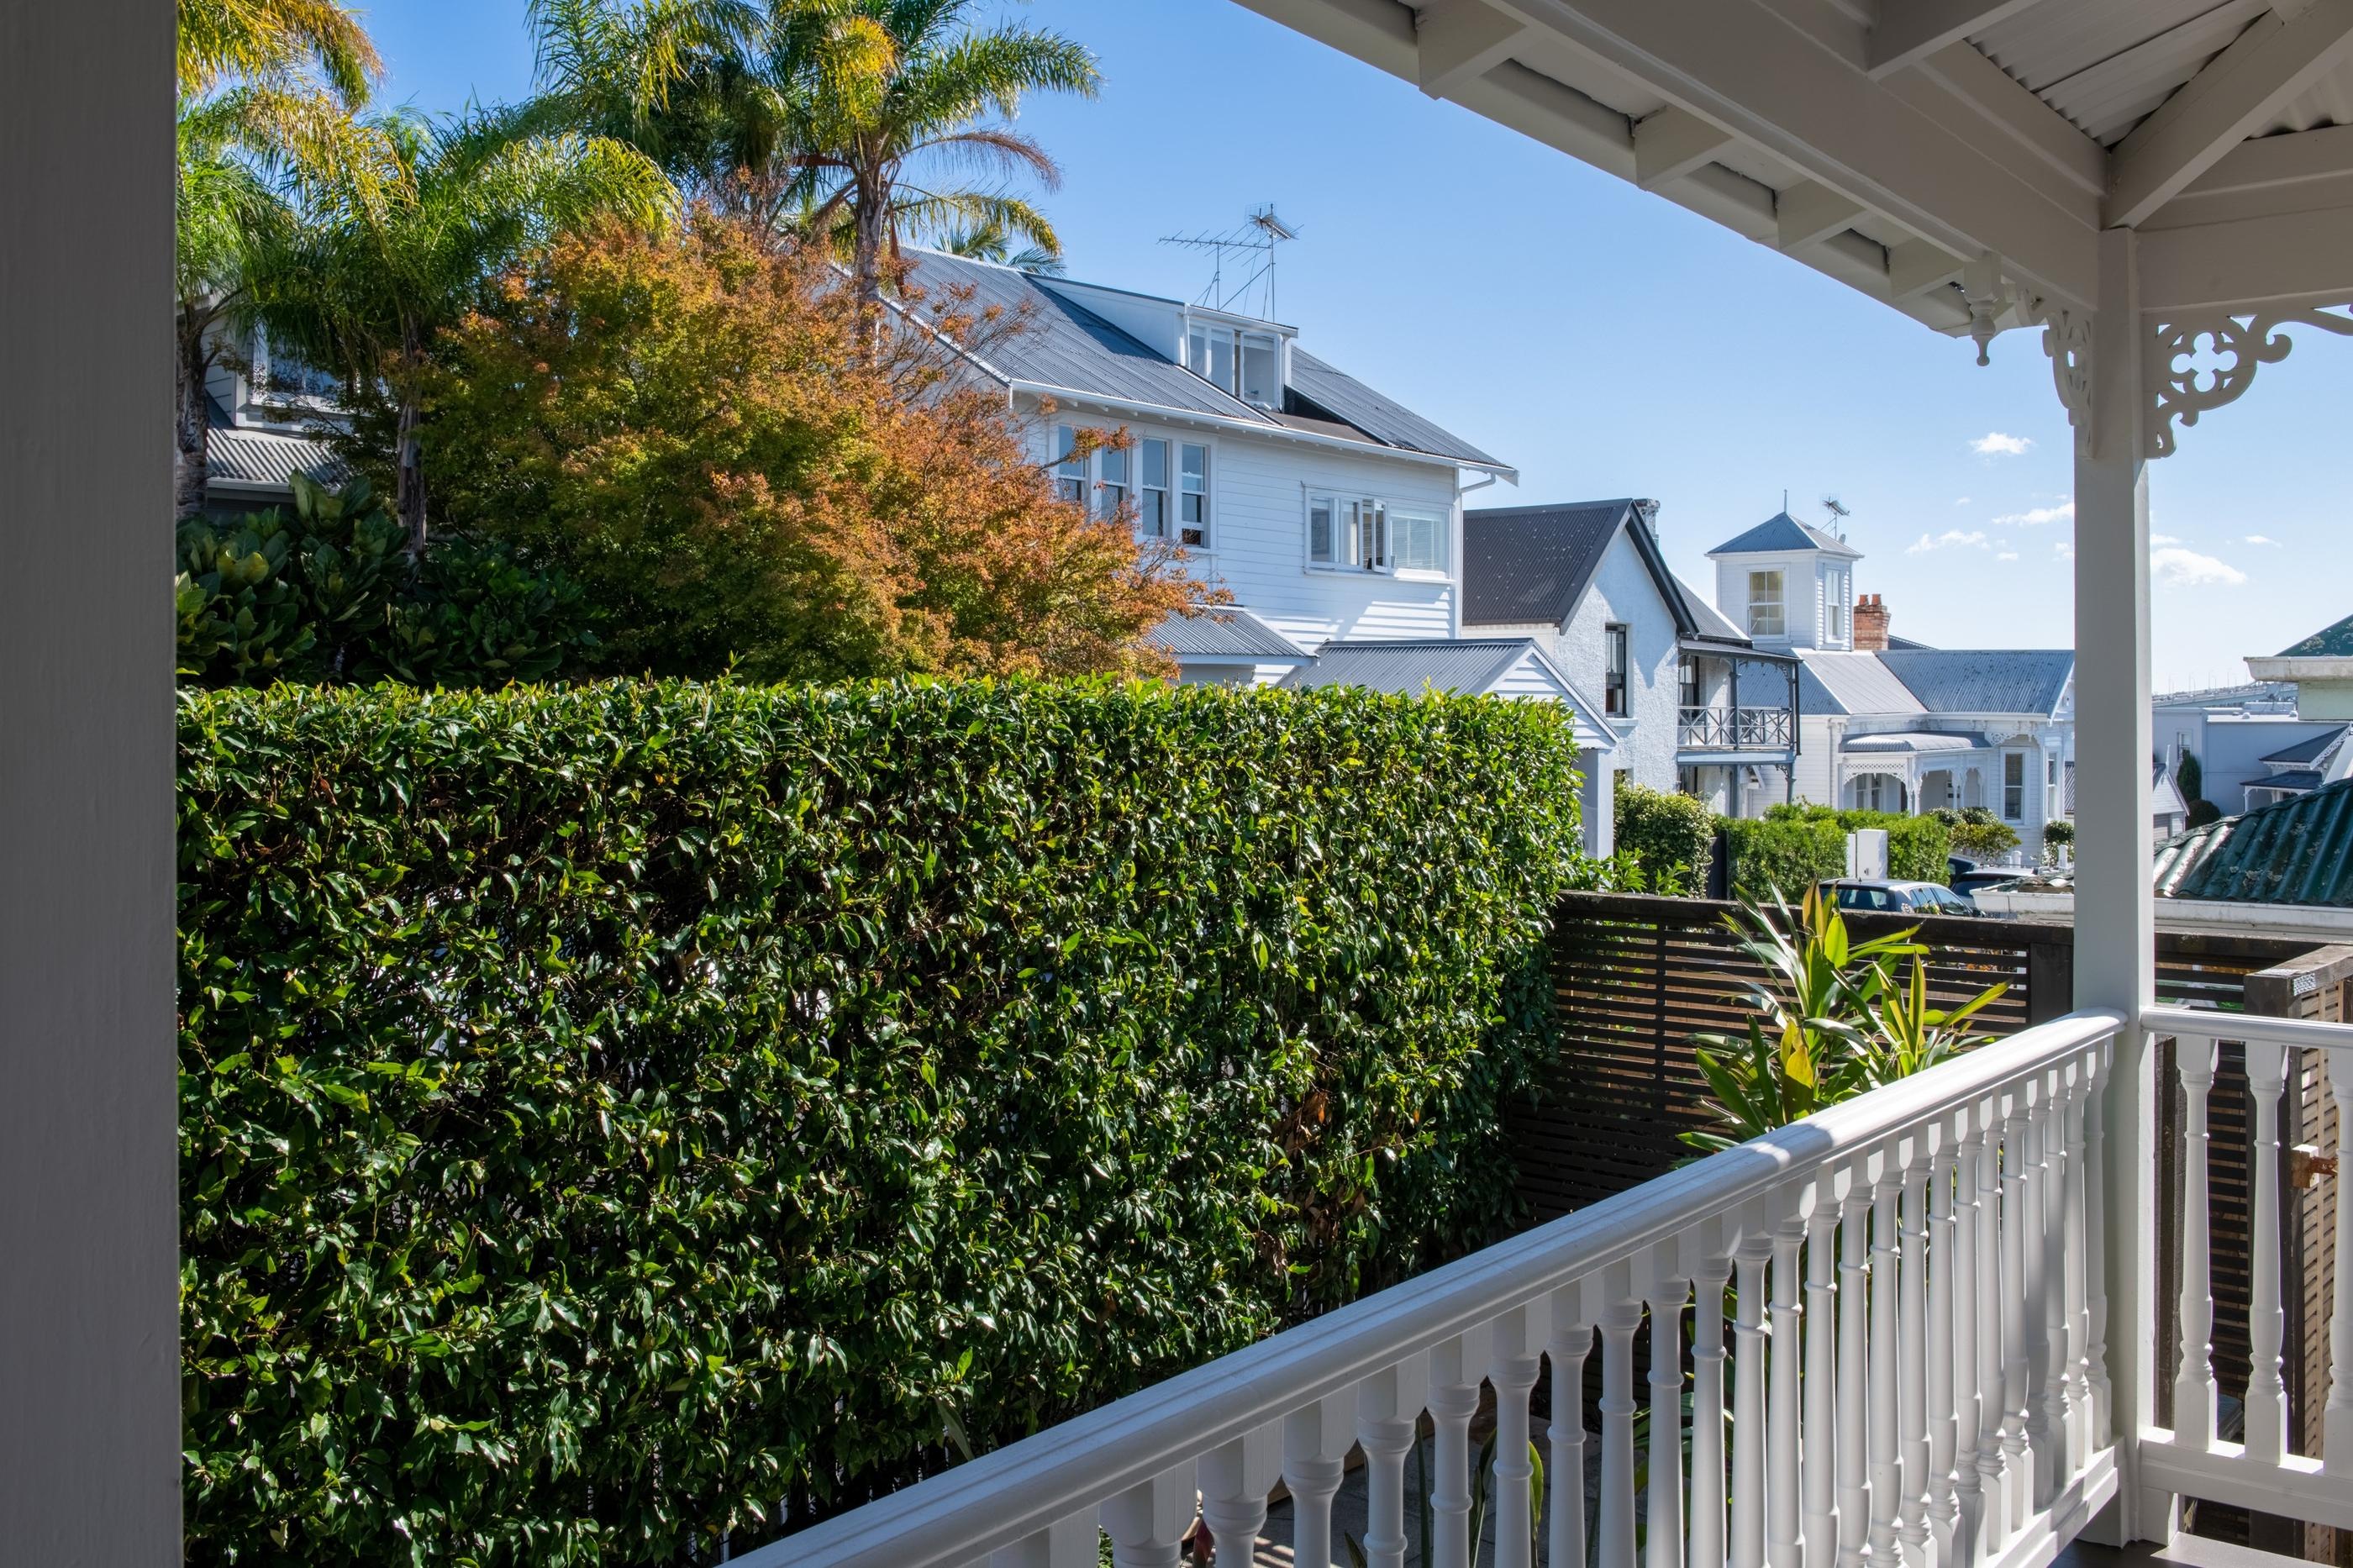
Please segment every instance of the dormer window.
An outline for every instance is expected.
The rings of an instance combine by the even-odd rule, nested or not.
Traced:
[[[1747,630],[1750,637],[1780,637],[1787,636],[1785,574],[1781,569],[1753,571],[1748,574]]]
[[[1232,396],[1270,409],[1282,405],[1282,345],[1278,335],[1211,322],[1196,321],[1189,327],[1187,339],[1186,366]]]

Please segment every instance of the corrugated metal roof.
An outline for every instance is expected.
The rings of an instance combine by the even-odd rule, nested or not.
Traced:
[[[1083,307],[1041,286],[1037,279],[1018,269],[927,251],[909,251],[910,280],[937,301],[949,290],[970,290],[970,311],[994,307],[1026,319],[1026,326],[987,343],[983,358],[1003,376],[1133,402],[1277,427],[1271,416],[1227,394]]]
[[[1817,550],[1841,557],[1860,559],[1862,552],[1833,535],[1795,519],[1784,510],[1708,552],[1709,557],[1738,553]]]
[[[2189,831],[2160,846],[2157,853],[2157,889],[2160,895],[2187,900],[2353,908],[2353,780],[2345,780]]]
[[[1871,753],[1921,754],[1989,750],[1976,737],[1929,732],[1887,732],[1852,736],[1842,742],[1840,749],[1846,752]]]
[[[2324,731],[2265,755],[2259,760],[2267,764],[2289,765],[2316,763],[2338,745],[2353,726],[2331,731]]]
[[[1528,638],[1465,639],[1327,642],[1318,652],[1313,664],[1293,671],[1281,683],[1287,688],[1304,689],[1334,685],[1360,687],[1389,694],[1415,694],[1427,689],[1479,694],[1490,689],[1536,646]]]
[[[1543,623],[1557,625],[1568,618],[1633,508],[1631,498],[1578,503],[1464,510],[1463,623],[1467,626]]]
[[[2353,658],[2353,615],[2348,616],[2281,650],[2278,658]]]
[[[1674,581],[1694,617],[1699,637],[1747,642],[1746,635],[1696,590],[1678,577]]]
[[[1975,36],[1970,41],[2004,70],[2096,140],[2113,146],[2270,7],[2267,0],[2075,0],[2071,5],[2031,5]]]
[[[1205,611],[1198,615],[1172,614],[1145,636],[1181,661],[1185,659],[1305,663],[1309,657],[1293,643],[1244,608],[1228,607]]]
[[[2073,670],[2074,656],[2071,650],[1987,650],[1890,649],[1875,656],[1929,712],[2049,714],[2055,711]]]
[[[296,474],[302,474],[329,488],[340,488],[353,475],[348,464],[321,443],[308,437],[245,428],[216,427],[208,432],[206,474],[208,483],[285,489]]]
[[[2322,773],[2315,768],[2282,770],[2259,779],[2249,781],[2245,787],[2250,790],[2308,790],[2318,787],[2324,781]]]
[[[1501,461],[1293,343],[1290,389],[1312,405],[1363,430],[1385,444],[1488,467],[1505,467]]]
[[[1918,699],[1882,662],[1878,654],[1803,651],[1800,655],[1800,706],[1805,713],[1917,714],[1926,711]]]

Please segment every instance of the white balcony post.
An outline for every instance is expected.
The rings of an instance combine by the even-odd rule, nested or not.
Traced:
[[[1254,1559],[1257,1542],[1267,1519],[1269,1493],[1282,1468],[1283,1441],[1282,1424],[1270,1422],[1208,1452],[1198,1462],[1202,1519],[1210,1532],[1219,1564],[1250,1564]]]
[[[1291,1414],[1284,1422],[1282,1479],[1293,1498],[1293,1561],[1300,1568],[1333,1568],[1331,1512],[1333,1501],[1344,1479],[1345,1457],[1352,1444],[1351,1418],[1352,1401],[1345,1394],[1334,1394]]]
[[[2077,794],[2074,978],[2076,1005],[2116,1007],[2127,1019],[2116,1037],[2103,1123],[2103,1214],[2112,1219],[2105,1235],[2106,1349],[2121,1483],[2118,1502],[2090,1533],[2113,1543],[2169,1535],[2170,1498],[2139,1491],[2134,1440],[2140,1426],[2153,1419],[2156,1365],[2155,1146],[2153,1057],[2137,1018],[2155,996],[2155,941],[2150,832],[2151,773],[2149,530],[2143,362],[2148,332],[2141,318],[2135,233],[2114,228],[2100,235],[2099,298],[2091,330],[2091,399],[2074,464]]]
[[[1367,1527],[1362,1544],[1371,1568],[1402,1568],[1407,1542],[1403,1517],[1403,1462],[1412,1447],[1428,1392],[1429,1356],[1421,1352],[1369,1377],[1358,1385],[1357,1436],[1366,1456]]]
[[[1428,1404],[1433,1425],[1434,1482],[1428,1500],[1432,1520],[1432,1550],[1437,1568],[1469,1568],[1472,1544],[1468,1532],[1472,1494],[1468,1428],[1479,1405],[1490,1340],[1487,1325],[1481,1325],[1438,1345],[1430,1354],[1430,1382]]]
[[[1181,1542],[1197,1516],[1196,1465],[1186,1461],[1139,1483],[1104,1503],[1101,1510],[1102,1529],[1112,1539],[1114,1568],[1176,1568],[1182,1551]]]
[[[1530,1494],[1535,1468],[1531,1457],[1529,1396],[1539,1376],[1548,1320],[1548,1300],[1541,1300],[1504,1314],[1493,1326],[1488,1376],[1496,1394],[1495,1446],[1490,1510],[1495,1533],[1494,1568],[1532,1568],[1534,1520]]]
[[[1547,1348],[1550,1369],[1550,1452],[1547,1563],[1583,1564],[1587,1560],[1588,1528],[1585,1487],[1584,1370],[1593,1341],[1592,1312],[1587,1303],[1584,1286],[1579,1283],[1555,1291],[1552,1303],[1552,1331]]]

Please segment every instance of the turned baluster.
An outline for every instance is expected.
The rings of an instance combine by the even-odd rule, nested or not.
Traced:
[[[1983,1516],[1979,1453],[1982,1391],[1978,1368],[1978,1317],[1979,1252],[1978,1235],[1979,1217],[1978,1163],[1984,1149],[1982,1107],[1972,1103],[1959,1113],[1956,1155],[1952,1241],[1938,1270],[1951,1304],[1953,1352],[1955,1531],[1951,1562],[1964,1565],[1975,1559]]]
[[[1868,1539],[1874,1568],[1889,1568],[1899,1557],[1897,1532],[1902,1494],[1897,1358],[1899,1350],[1900,1246],[1898,1205],[1903,1173],[1898,1151],[1891,1145],[1879,1158],[1879,1177],[1874,1184],[1869,1294],[1871,1314],[1868,1441],[1870,1484]]]
[[[1535,1471],[1531,1457],[1529,1397],[1540,1373],[1540,1357],[1547,1319],[1546,1301],[1541,1300],[1504,1314],[1491,1328],[1493,1342],[1487,1374],[1496,1394],[1495,1456],[1493,1469],[1490,1516],[1495,1521],[1494,1568],[1532,1568],[1534,1527],[1530,1495]]]
[[[1929,1134],[1924,1128],[1904,1142],[1900,1217],[1901,1271],[1898,1291],[1897,1387],[1898,1427],[1898,1540],[1903,1560],[1911,1568],[1926,1568],[1928,1537],[1926,1512],[1931,1451],[1926,1405],[1926,1254],[1928,1229],[1926,1205]]]
[[[1357,1388],[1356,1435],[1366,1455],[1367,1527],[1362,1544],[1370,1568],[1402,1568],[1407,1542],[1403,1515],[1405,1458],[1414,1445],[1419,1417],[1427,1401],[1429,1371],[1427,1355],[1418,1355],[1366,1379]]]
[[[1769,1254],[1769,1240],[1759,1233],[1745,1237],[1736,1254],[1736,1341],[1731,1548],[1731,1568],[1764,1568],[1767,1458],[1769,1444],[1765,1414],[1766,1397],[1765,1265]]]
[[[2010,1510],[2008,1458],[2004,1433],[2006,1363],[2003,1221],[2003,1099],[1999,1093],[1983,1103],[1982,1142],[1978,1171],[1977,1252],[1977,1323],[1979,1399],[1978,1456],[1981,1510],[1977,1531],[1979,1559],[1988,1559],[2009,1536],[2015,1518]]]
[[[1345,1458],[1352,1443],[1351,1421],[1353,1399],[1345,1393],[1331,1395],[1289,1415],[1284,1422],[1282,1474],[1293,1499],[1293,1562],[1296,1568],[1333,1568],[1332,1504],[1344,1479]]]
[[[1957,1501],[1955,1470],[1958,1425],[1955,1394],[1955,1319],[1957,1225],[1954,1191],[1957,1161],[1951,1117],[1937,1124],[1928,1175],[1928,1256],[1926,1389],[1928,1428],[1926,1508],[1930,1535],[1938,1564],[1948,1566],[1953,1562]]]
[[[1681,1319],[1688,1290],[1688,1280],[1673,1273],[1662,1246],[1647,1293],[1650,1310],[1650,1418],[1646,1483],[1647,1504],[1646,1568],[1683,1568]]]
[[[2042,1414],[2046,1449],[2042,1469],[2045,1502],[2064,1481],[2076,1458],[2068,1439],[2073,1427],[2074,1367],[2069,1357],[2072,1320],[2066,1291],[2066,1171],[2065,1130],[2074,1093],[2068,1066],[2062,1063],[2051,1075],[2051,1095],[2042,1127],[2044,1162],[2042,1212],[2044,1247]]]
[[[1836,1464],[1839,1451],[1836,1363],[1838,1295],[1836,1277],[1838,1208],[1831,1177],[1825,1174],[1812,1187],[1806,1255],[1805,1350],[1802,1378],[1804,1429],[1799,1451],[1803,1472],[1802,1528],[1805,1568],[1836,1568],[1839,1531]]]
[[[1799,1532],[1799,1384],[1801,1363],[1799,1251],[1803,1232],[1800,1221],[1793,1215],[1783,1220],[1774,1234],[1771,1280],[1771,1338],[1768,1354],[1768,1436],[1766,1557],[1769,1568],[1802,1568]]]
[[[1641,1302],[1626,1283],[1622,1266],[1612,1270],[1599,1327],[1603,1358],[1603,1379],[1600,1401],[1602,1459],[1598,1526],[1598,1568],[1635,1568],[1634,1504],[1636,1492],[1632,1423],[1635,1404],[1632,1392],[1631,1344],[1642,1315]]]
[[[1430,1352],[1428,1406],[1433,1426],[1434,1479],[1430,1497],[1434,1568],[1469,1568],[1471,1554],[1469,1531],[1472,1494],[1469,1426],[1477,1410],[1490,1338],[1483,1325],[1440,1343]]]
[[[1725,1289],[1732,1268],[1731,1258],[1719,1249],[1711,1249],[1696,1261],[1693,1338],[1694,1402],[1688,1557],[1693,1568],[1719,1568],[1726,1560],[1725,1526],[1727,1492],[1724,1447],[1725,1355]]]
[[[2005,1525],[2010,1532],[2022,1529],[2032,1510],[2032,1459],[2026,1424],[2029,1394],[2027,1265],[2031,1258],[2039,1274],[2040,1247],[2029,1244],[2029,1143],[2031,1082],[2021,1082],[2010,1088],[2003,1141],[2000,1303],[2002,1339],[2001,1432],[2006,1489],[2003,1503]]]
[[[1203,1522],[1209,1531],[1219,1568],[1252,1563],[1268,1510],[1268,1493],[1282,1469],[1282,1435],[1281,1423],[1270,1422],[1203,1455],[1197,1469]]]
[[[1548,1342],[1551,1399],[1546,1563],[1583,1568],[1588,1557],[1588,1526],[1585,1487],[1584,1370],[1594,1337],[1582,1284],[1556,1289],[1553,1298],[1553,1331]]]
[[[1183,1539],[1196,1519],[1196,1465],[1187,1461],[1132,1487],[1104,1503],[1101,1511],[1102,1529],[1112,1540],[1114,1568],[1177,1568]]]
[[[2105,1287],[2105,1237],[2106,1226],[2104,1133],[2113,1040],[2097,1045],[2091,1058],[2092,1087],[2085,1101],[2086,1216],[2086,1286],[2089,1340],[2087,1350],[2087,1378],[2092,1405],[2089,1448],[2094,1452],[2113,1443],[2112,1394],[2106,1355],[2108,1301]]]
[[[2213,1040],[2184,1038],[2176,1041],[2177,1063],[2184,1095],[2184,1131],[2182,1143],[2182,1233],[2179,1307],[2180,1354],[2174,1389],[2174,1418],[2177,1439],[2195,1447],[2211,1448],[2216,1440],[2216,1385],[2211,1364],[2212,1305],[2211,1270],[2208,1106],[2218,1049]]]
[[[2063,1128],[2066,1179],[2063,1195],[2061,1251],[2065,1297],[2067,1389],[2069,1404],[2066,1476],[2072,1477],[2087,1464],[2095,1446],[2092,1440],[2093,1400],[2088,1377],[2090,1333],[2087,1259],[2090,1245],[2086,1209],[2086,1184],[2097,1179],[2085,1170],[2085,1124],[2091,1089],[2089,1056],[2073,1063],[2074,1078]]]
[[[1867,1543],[1869,1494],[1866,1481],[1869,1282],[1866,1252],[1871,1194],[1866,1162],[1857,1161],[1846,1173],[1840,1240],[1839,1342],[1837,1374],[1838,1422],[1835,1447],[1838,1494],[1840,1568],[1862,1568]]]
[[[2250,1316],[2251,1373],[2245,1397],[2245,1444],[2249,1459],[2275,1464],[2286,1451],[2286,1409],[2281,1366],[2284,1318],[2281,1282],[2280,1234],[2282,1216],[2279,1185],[2280,1098],[2285,1083],[2287,1047],[2251,1041],[2244,1047],[2250,1093],[2254,1102],[2256,1131],[2251,1162],[2254,1196],[2252,1222],[2251,1305]]]

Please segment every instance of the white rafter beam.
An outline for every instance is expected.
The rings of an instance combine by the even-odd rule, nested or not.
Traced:
[[[2040,3],[2036,0],[1878,0],[1878,12],[1871,35],[1869,74],[1877,79],[1906,68],[1947,47]]]
[[[2353,0],[2315,0],[2291,20],[2274,13],[2260,17],[2117,145],[2113,158],[2111,189],[2102,213],[2105,226],[2137,226],[2353,52]]]
[[[1440,96],[1465,80],[1482,76],[1507,58],[1528,27],[1523,19],[1499,10],[1483,0],[1431,0],[1418,9],[1415,20],[1419,84],[1425,94]]]
[[[2307,210],[2285,210],[2229,221],[2139,231],[2137,253],[2143,309],[2150,313],[2248,310],[2262,306],[2345,302],[2353,300],[2353,205]]]
[[[1712,162],[1736,140],[1729,132],[1683,110],[1668,107],[1641,120],[1633,128],[1637,186],[1648,191],[1687,175]]]
[[[1848,228],[1869,209],[1827,186],[1810,181],[1779,191],[1775,205],[1777,247],[1786,252],[1810,247]]]

